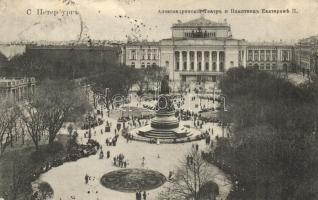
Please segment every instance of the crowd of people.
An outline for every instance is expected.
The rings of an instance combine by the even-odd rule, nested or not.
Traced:
[[[134,135],[130,131],[130,130],[148,125],[150,122],[151,116],[148,115],[144,116],[143,115],[139,116],[120,118],[122,117],[117,118],[117,126],[113,125],[112,123],[105,119],[105,123],[97,117],[98,115],[94,115],[91,121],[95,121],[94,123],[88,122],[90,123],[84,125],[82,129],[89,129],[84,135],[84,137],[91,138],[90,130],[89,124],[93,129],[95,137],[97,133],[94,128],[100,125],[105,124],[105,128],[100,129],[100,135],[104,134],[105,129],[105,138],[106,149],[109,146],[116,146],[118,140],[120,136],[120,131],[125,138],[128,144],[130,140],[134,140]],[[211,122],[211,118],[202,117],[200,113],[192,111],[189,109],[185,109],[181,107],[185,104],[185,100],[184,96],[180,95],[173,98],[173,101],[177,108],[176,113],[176,117],[178,117],[180,121],[183,120],[191,120],[193,122],[193,126],[198,129],[203,129],[203,125],[207,123]],[[113,166],[121,168],[125,168],[129,165],[128,160],[123,153],[119,153],[117,156],[112,155],[112,162]],[[210,136],[213,136],[213,128],[208,127],[205,131],[202,131],[200,136],[205,139],[206,145],[213,145],[213,141]],[[136,191],[136,200],[147,200],[147,191]],[[99,159],[104,159],[105,156],[108,160],[111,156],[109,150],[105,151],[107,155],[105,155],[102,147],[100,146]],[[209,97],[199,96],[194,96],[190,98],[192,102],[196,101],[198,97],[199,98],[205,99],[209,102],[210,100],[214,102],[213,98]],[[194,161],[192,155],[187,155],[186,159],[188,165],[193,165]],[[89,184],[89,182],[94,179],[86,173],[85,178],[85,184]],[[141,157],[141,167],[145,167],[145,157]],[[169,170],[168,181],[173,177],[173,172]],[[193,144],[192,147],[198,151],[199,149],[199,144]],[[199,105],[202,110],[207,109],[207,105]],[[212,155],[205,155],[203,151],[201,155],[205,157],[209,157]],[[102,110],[98,114],[105,118],[102,113]],[[143,107],[150,108],[144,105]],[[109,111],[107,116],[109,118]],[[153,143],[157,143],[154,140]],[[158,158],[160,157],[158,153]]]

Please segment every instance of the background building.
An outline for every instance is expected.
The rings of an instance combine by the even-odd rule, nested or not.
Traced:
[[[140,42],[128,43],[122,48],[121,63],[137,68],[143,68],[153,64],[161,67],[165,67],[169,75],[170,81],[177,82],[216,82],[219,76],[231,68],[236,67],[254,67],[260,70],[271,70],[288,71],[291,66],[293,51],[293,46],[289,44],[277,43],[250,43],[242,39],[234,39],[232,36],[231,27],[225,19],[223,22],[214,22],[202,17],[183,23],[179,20],[178,23],[171,25],[172,37],[167,39],[163,39],[158,42]]]
[[[306,74],[311,75],[318,74],[318,36],[313,36],[311,37],[299,40],[298,43],[294,46],[293,65],[293,71],[297,72],[301,72],[305,75]]]
[[[35,78],[31,77],[32,78],[1,78],[0,76],[0,99],[8,98],[9,99],[15,101],[21,101],[30,97],[30,96],[34,94],[36,81],[35,82]]]
[[[263,70],[282,71],[286,72],[290,69],[292,61],[293,46],[291,44],[277,43],[271,42],[273,43],[269,43],[263,42],[265,43],[248,43],[247,50],[247,59],[246,63],[247,63],[246,67],[253,67],[256,69]]]

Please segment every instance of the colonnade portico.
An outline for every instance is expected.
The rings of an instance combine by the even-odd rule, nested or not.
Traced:
[[[224,71],[224,67],[225,53],[224,51],[205,51],[207,50],[200,51],[186,50],[188,51],[182,50],[178,51],[174,51],[174,55],[175,63],[174,70],[187,71],[195,71],[193,72],[201,71],[222,72]]]

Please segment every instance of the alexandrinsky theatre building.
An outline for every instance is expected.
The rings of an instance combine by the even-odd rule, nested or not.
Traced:
[[[276,42],[250,43],[243,39],[236,39],[232,37],[231,27],[225,19],[223,22],[214,22],[202,17],[183,23],[180,21],[172,26],[172,37],[167,39],[163,39],[158,42],[129,42],[122,47],[121,63],[136,68],[144,68],[155,65],[166,68],[170,81],[185,82],[217,81],[219,76],[231,68],[236,67],[253,67],[260,70],[285,71],[289,69],[292,61],[292,53],[293,45],[280,42]]]

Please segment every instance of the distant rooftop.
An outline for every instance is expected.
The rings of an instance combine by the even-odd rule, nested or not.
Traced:
[[[247,45],[250,46],[293,46],[294,44],[286,42],[280,41],[266,42],[266,41],[264,42],[248,42]]]
[[[148,46],[146,45],[151,46],[155,46],[159,45],[159,42],[157,42],[151,41],[153,42],[147,41],[135,41],[133,42],[128,42],[126,43],[130,45],[141,46]]]

